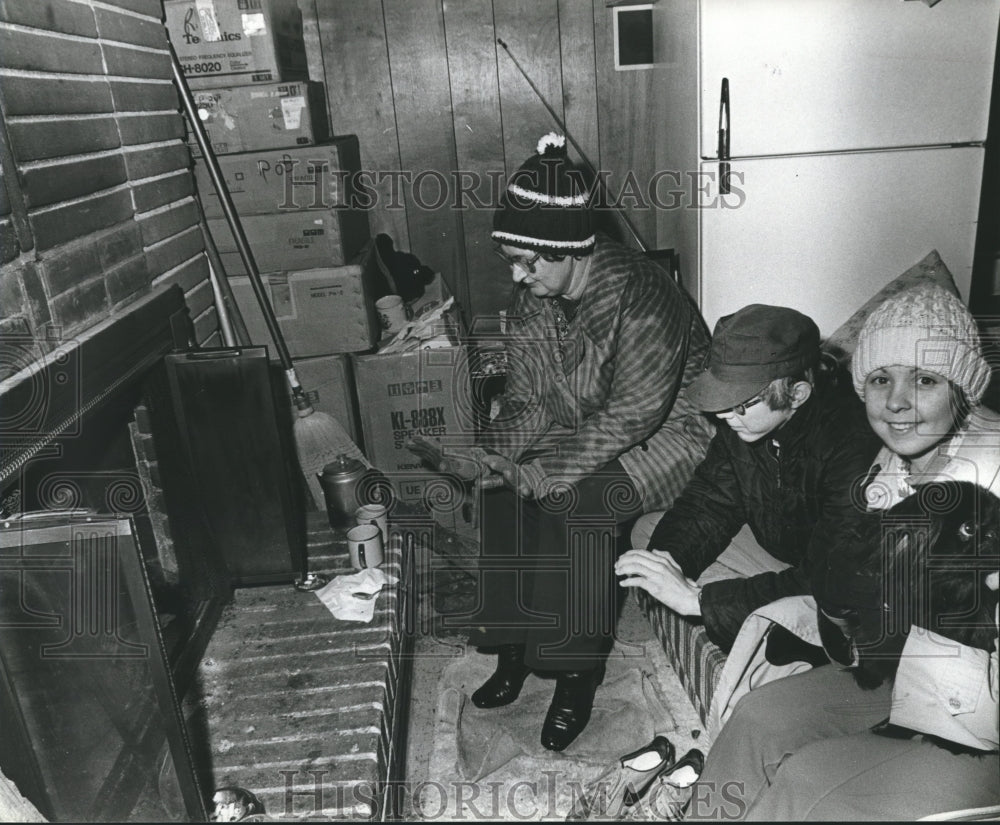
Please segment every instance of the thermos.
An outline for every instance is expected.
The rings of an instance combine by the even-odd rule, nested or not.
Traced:
[[[358,484],[364,476],[367,468],[361,461],[341,454],[337,459],[325,466],[319,476],[320,483],[323,490],[330,526],[335,529],[354,525],[354,511],[362,504],[358,501],[357,490]]]
[[[341,455],[332,462],[326,465],[318,476],[324,495],[330,526],[335,529],[355,526],[355,511],[361,506],[376,503],[388,504],[388,487],[383,476],[378,470],[367,468],[363,462],[345,455]]]

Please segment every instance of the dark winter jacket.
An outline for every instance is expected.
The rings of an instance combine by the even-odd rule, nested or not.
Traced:
[[[705,584],[701,597],[702,616],[709,638],[728,652],[745,618],[754,610],[779,598],[811,593],[810,570],[825,570],[825,551],[839,531],[848,528],[864,506],[852,501],[851,489],[859,478],[865,477],[881,443],[868,424],[863,406],[846,381],[819,387],[782,427],[754,443],[745,443],[724,423],[719,425],[706,456],[685,489],[657,525],[648,548],[670,552],[688,577],[695,579],[718,558],[744,524],[749,524],[758,543],[775,558],[792,566],[787,570]]]

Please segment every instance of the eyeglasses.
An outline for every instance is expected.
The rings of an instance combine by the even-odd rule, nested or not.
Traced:
[[[499,247],[494,247],[493,251],[499,257],[509,266],[517,266],[523,269],[529,274],[535,274],[535,265],[541,256],[541,251],[529,258],[524,258],[513,256],[509,256]]]
[[[748,400],[736,405],[728,410],[721,411],[724,413],[729,412],[734,413],[739,416],[742,416],[746,414],[747,409],[761,402],[763,399],[762,395],[758,395]]]

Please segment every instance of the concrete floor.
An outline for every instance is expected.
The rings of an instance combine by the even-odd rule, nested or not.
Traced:
[[[418,636],[415,649],[406,759],[406,784],[411,789],[441,778],[441,763],[432,767],[432,759],[440,760],[442,742],[436,741],[436,737],[449,735],[439,715],[442,672],[461,655],[479,655],[474,653],[463,654],[460,644],[463,640],[456,636],[449,637],[439,633]],[[646,660],[638,664],[641,668],[654,674],[656,684],[673,720],[657,720],[658,730],[674,730],[669,736],[680,756],[692,747],[707,748],[699,717],[665,656],[646,619],[641,613],[633,595],[626,600],[619,623],[618,643],[641,646]],[[434,817],[423,817],[420,810],[408,805],[403,808],[407,819],[429,821]],[[556,770],[560,766],[563,755],[551,754],[552,765]],[[478,821],[508,821],[511,817],[499,816]],[[456,768],[455,778],[460,779]]]

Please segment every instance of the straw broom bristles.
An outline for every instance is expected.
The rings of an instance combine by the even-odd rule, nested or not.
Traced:
[[[296,398],[298,413],[293,426],[295,446],[301,469],[316,504],[320,509],[324,509],[324,496],[319,477],[324,467],[342,455],[359,460],[368,468],[372,466],[340,423],[332,416],[315,410],[304,398]]]

